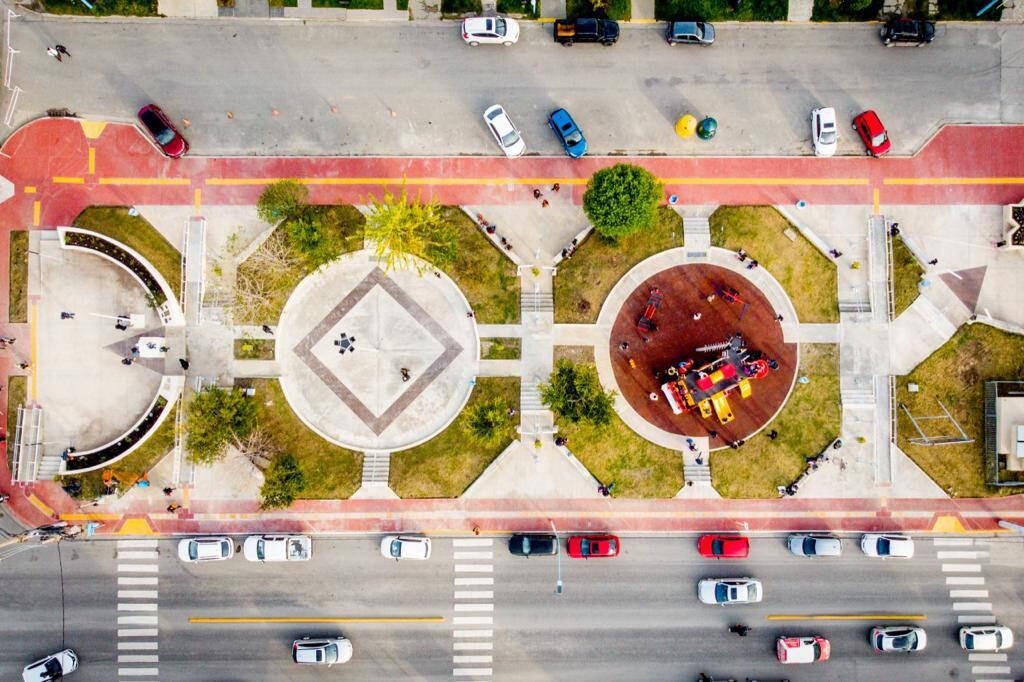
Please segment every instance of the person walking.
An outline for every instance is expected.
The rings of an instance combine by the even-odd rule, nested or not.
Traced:
[[[58,54],[68,57],[70,59],[72,56],[65,46],[60,44],[56,44],[54,48]]]
[[[767,436],[770,440],[775,441],[778,436],[778,432],[773,429],[768,432]]]
[[[176,503],[171,503],[173,504],[168,505],[167,510],[168,512],[175,513],[182,507],[181,505]]]
[[[272,336],[273,334],[273,330],[271,326],[266,324],[263,324],[261,328],[263,332],[267,334]]]
[[[929,265],[933,266],[937,265],[939,259],[935,258],[927,262]]]
[[[729,625],[729,632],[736,634],[741,637],[745,637],[751,629],[750,627],[742,624],[738,624],[734,625]]]
[[[411,374],[409,369],[404,367],[400,369],[401,376],[403,382],[408,382],[411,378]]]
[[[556,193],[560,191],[560,184],[555,182],[550,190]]]
[[[168,486],[168,487],[163,488],[163,491],[162,491],[165,496],[169,496],[174,492],[174,488]]]
[[[542,194],[541,190],[535,188],[533,191],[533,195],[535,199],[541,199],[542,195]]]
[[[692,317],[693,321],[698,321],[701,319],[702,315],[700,312],[693,312]]]
[[[62,57],[59,51],[52,47],[47,47],[47,54],[50,56],[55,58],[58,62],[63,62]]]

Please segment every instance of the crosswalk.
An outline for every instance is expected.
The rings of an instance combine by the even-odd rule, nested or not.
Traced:
[[[453,540],[454,557],[453,673],[453,677],[460,679],[489,679],[493,673],[493,629],[494,617],[493,538],[462,538]]]
[[[142,539],[134,540],[117,541],[117,571],[118,575],[117,612],[117,659],[119,680],[143,679],[148,681],[159,677],[158,661],[158,587],[159,555],[157,540]]]

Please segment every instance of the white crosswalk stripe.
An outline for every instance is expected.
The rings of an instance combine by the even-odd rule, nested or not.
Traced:
[[[984,585],[985,581],[983,577],[965,576],[950,576],[946,578],[946,585]]]
[[[957,589],[950,590],[950,597],[953,599],[976,598],[988,598],[989,594],[988,590]]]
[[[493,642],[454,642],[454,650],[493,650]],[[1001,660],[1005,660],[1005,657]]]
[[[972,674],[977,675],[985,674],[1004,675],[1009,675],[1012,669],[1008,666],[972,666]]]
[[[154,574],[159,572],[159,547],[157,539],[118,540],[116,553],[118,574],[117,613],[148,614],[148,615],[118,615],[117,672],[119,679],[134,678],[158,678],[159,668],[153,666],[159,662],[158,647],[159,624],[158,609],[158,577],[154,575],[120,575],[133,573]],[[154,626],[153,627],[123,628],[119,626]],[[120,589],[120,588],[144,588],[149,589]]]
[[[494,592],[493,588],[495,580],[493,576],[467,576],[458,574],[493,574],[493,538],[473,538],[453,539],[454,580],[453,629],[453,678],[479,678],[492,676],[493,668],[474,667],[480,664],[493,664],[493,654],[469,654],[465,652],[493,652]],[[479,587],[491,589],[458,589]],[[481,613],[490,615],[464,615]]]
[[[482,590],[465,590],[463,591],[454,591],[454,599],[493,599],[494,591]]]
[[[491,668],[457,668],[453,670],[453,675],[457,677],[462,676],[491,676],[493,672]]]
[[[475,560],[482,559],[493,560],[493,551],[460,551],[454,553],[454,559],[458,561],[461,560]]]
[[[943,563],[941,567],[943,572],[981,572],[982,568],[980,564],[947,564]]]
[[[1006,662],[1008,658],[1007,654],[1003,653],[972,653],[967,656],[970,662]]]
[[[964,559],[973,559],[986,558],[989,556],[989,552],[985,551],[940,551],[936,553],[939,560]]]
[[[957,619],[959,624],[964,625],[981,625],[994,624],[996,621],[995,616],[979,614],[972,614],[968,615],[960,615]]]
[[[969,546],[974,544],[974,538],[951,537],[953,538],[935,538],[933,542],[935,546]]]
[[[493,585],[493,578],[489,577],[458,577],[454,579],[454,586],[486,586]]]
[[[493,538],[461,538],[453,540],[453,547],[480,547],[493,546]]]
[[[954,602],[953,607],[954,611],[966,611],[975,612],[992,611],[992,604],[988,602]]]

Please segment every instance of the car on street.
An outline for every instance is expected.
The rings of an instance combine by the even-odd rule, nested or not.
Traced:
[[[418,536],[410,536],[388,535],[381,539],[380,550],[382,555],[388,558],[393,558],[397,560],[428,560],[431,555],[431,542],[429,538]]]
[[[246,538],[243,544],[243,555],[247,561],[256,562],[273,562],[306,561],[310,560],[312,540],[309,536],[297,535],[254,535]]]
[[[868,110],[853,118],[853,127],[860,137],[866,148],[868,154],[875,157],[879,157],[889,152],[891,148],[891,143],[886,130],[876,113],[872,110]]]
[[[181,539],[178,546],[178,555],[180,560],[184,562],[202,562],[224,560],[230,559],[234,553],[234,547],[230,538],[224,537],[200,537],[196,538]]]
[[[838,137],[837,121],[835,109],[831,107],[812,109],[811,122],[813,149],[816,156],[823,157],[832,157],[837,149]]]
[[[567,544],[568,555],[573,558],[614,557],[618,555],[620,550],[620,541],[616,535],[578,535],[569,537]]]
[[[528,557],[536,555],[549,556],[558,555],[559,547],[557,537],[553,534],[515,534],[509,540],[508,547],[511,554]]]
[[[1014,640],[1013,633],[1009,627],[997,625],[977,625],[961,627],[959,634],[960,646],[967,651],[990,652],[996,652],[1013,647]]]
[[[822,636],[781,636],[777,638],[776,651],[779,662],[785,664],[802,664],[820,662],[828,660],[830,655],[830,642]]]
[[[464,19],[462,23],[462,36],[464,41],[471,46],[477,46],[483,44],[498,44],[510,47],[518,41],[520,34],[520,28],[518,23],[515,19],[499,16],[491,17],[472,17]]]
[[[599,43],[607,47],[617,42],[621,29],[616,21],[600,18],[585,18],[555,20],[553,29],[554,41],[570,48],[575,42],[586,43]]]
[[[165,155],[171,158],[179,158],[185,155],[189,150],[189,144],[177,130],[163,111],[156,104],[148,104],[139,110],[137,116],[144,129],[153,139]]]
[[[841,540],[835,536],[818,534],[794,534],[789,536],[787,544],[790,552],[797,556],[808,557],[826,556],[831,557],[837,557],[841,555]]]
[[[353,650],[351,642],[343,637],[321,638],[312,638],[308,636],[293,642],[292,656],[294,663],[304,665],[324,665],[329,666],[347,662],[352,658]]]
[[[931,43],[935,36],[935,25],[927,21],[905,18],[894,18],[885,23],[880,31],[880,37],[884,45],[888,47],[896,45],[921,46]]]
[[[495,104],[487,109],[483,115],[486,124],[506,157],[513,158],[521,156],[525,151],[525,144],[519,132],[501,105]]]
[[[749,538],[737,535],[728,535],[710,534],[701,536],[698,541],[698,551],[703,557],[719,559],[746,559],[749,555]]]
[[[911,538],[901,535],[868,533],[863,536],[860,543],[863,553],[869,556],[879,558],[912,558],[914,554],[914,543]]]
[[[28,665],[23,668],[22,677],[23,682],[47,682],[60,679],[76,671],[78,667],[78,657],[74,650],[69,648],[45,657]]]
[[[713,44],[715,39],[715,30],[712,24],[695,21],[671,21],[667,23],[666,34],[666,40],[670,46],[681,44],[694,44],[704,46],[709,46]]]
[[[698,597],[702,603],[722,605],[735,604],[745,604],[761,602],[763,597],[762,585],[758,580],[751,578],[706,578],[699,581],[698,586]]]
[[[563,107],[556,110],[549,115],[548,124],[557,136],[567,154],[573,158],[581,158],[587,151],[587,142],[582,132],[571,116]]]
[[[893,652],[914,652],[924,650],[928,641],[923,628],[912,626],[890,626],[886,627],[876,626],[870,631],[870,642],[876,651],[888,653]]]

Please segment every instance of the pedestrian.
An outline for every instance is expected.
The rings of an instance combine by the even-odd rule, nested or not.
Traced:
[[[731,449],[738,449],[739,446],[737,442],[729,442],[728,445]]]
[[[768,432],[767,436],[770,440],[775,441],[778,436],[778,432],[773,429]]]
[[[744,249],[741,248],[736,254],[738,259],[742,262],[746,260],[747,256],[747,254]]]
[[[160,346],[158,350],[162,353],[167,353],[170,349],[170,347],[165,345],[166,346]]]
[[[188,360],[184,358],[179,358],[179,364],[181,365],[182,369],[186,371],[188,370],[190,365],[189,364]]]
[[[938,259],[936,258],[931,259],[933,260],[928,261],[928,264],[932,266],[933,266],[937,265],[938,261]]]
[[[549,203],[548,200],[544,199],[543,199],[541,203],[542,208],[544,208],[548,207]]]
[[[556,193],[560,191],[560,184],[555,182],[550,190]]]
[[[121,360],[121,363],[124,365],[129,366],[133,364],[133,359],[130,357],[126,357]]]
[[[713,292],[706,297],[706,301],[710,304],[715,300],[716,296]]]
[[[271,326],[266,324],[263,324],[261,328],[263,332],[269,335],[273,335],[273,330]]]
[[[4,336],[0,336],[0,341],[1,341],[7,344],[12,345],[15,343],[16,339],[15,337]]]
[[[784,319],[782,315],[781,314],[777,314],[775,319],[779,322],[783,322]]]
[[[23,361],[19,363],[19,368],[23,370],[27,370],[30,366],[30,362],[26,361]]]
[[[774,359],[770,358],[766,361],[768,365],[771,370],[776,370],[780,367],[779,366],[778,362]]]
[[[473,311],[469,311],[466,313],[466,317],[469,318],[473,318],[474,316],[474,315]]]
[[[689,451],[692,452],[698,452],[698,448],[696,447],[695,443],[692,438],[687,438],[687,442]]]
[[[602,496],[606,496],[607,494],[607,488],[603,484],[599,484],[597,490]]]
[[[479,536],[481,532],[480,528],[478,526],[474,525],[472,529],[474,535]]]
[[[409,369],[404,367],[400,369],[401,376],[403,382],[408,382],[411,378],[411,374]]]
[[[517,412],[515,408],[511,407],[507,409],[507,416],[510,417],[514,417]]]
[[[67,57],[71,59],[71,54],[64,45],[58,44],[55,45],[55,49],[58,53]]]
[[[741,438],[742,439],[737,440],[735,444],[737,448],[745,444],[745,440]]]
[[[629,348],[629,343],[626,341],[624,341],[619,344],[619,349],[623,351],[627,351]]]
[[[703,466],[703,460],[701,455],[698,455],[695,459],[695,464],[699,466]]]
[[[47,54],[55,58],[59,62],[63,61],[61,55],[55,48],[49,47],[47,49]]]
[[[719,433],[715,430],[711,430],[708,434],[709,439],[714,439],[718,438]]]
[[[890,225],[889,236],[895,238],[900,234],[899,224],[894,222]]]
[[[62,311],[60,314],[60,320],[74,319],[75,317],[75,313],[73,312]]]
[[[758,267],[759,263],[756,259],[752,259],[746,266],[748,270],[752,270]]]
[[[699,321],[703,315],[699,312],[694,312],[692,315],[692,319],[695,321]]]
[[[996,243],[995,244],[995,248],[999,249],[1004,247],[1008,244],[1006,240],[1002,240]]]
[[[163,488],[163,491],[162,491],[165,496],[169,496],[174,492],[174,488],[168,486],[168,487]]]
[[[533,195],[535,199],[540,199],[542,196],[542,192],[538,189],[534,188],[536,189],[533,189]]]
[[[655,402],[659,400],[658,395],[656,392],[652,391],[648,396],[650,401]]]
[[[641,338],[643,343],[646,344],[650,342],[650,338],[645,336],[642,336]]]
[[[555,438],[554,442],[557,447],[563,447],[567,443],[567,439],[563,437],[560,436]]]
[[[176,503],[173,503],[169,505],[168,504],[167,511],[171,513],[176,513],[180,508],[181,510],[181,505]]]

